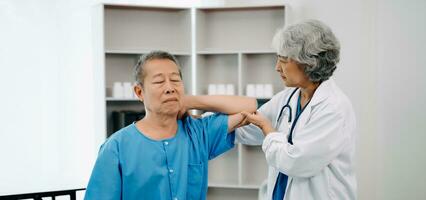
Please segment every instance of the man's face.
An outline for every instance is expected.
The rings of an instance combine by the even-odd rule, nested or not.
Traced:
[[[140,87],[140,94],[138,94],[138,89],[134,89],[138,95],[140,99],[144,101],[145,107],[149,112],[154,113],[165,115],[176,115],[179,111],[182,105],[182,98],[184,93],[184,89],[182,80],[180,76],[178,67],[173,61],[166,59],[154,59],[145,63],[144,69],[145,77],[142,88],[140,85],[135,87]]]

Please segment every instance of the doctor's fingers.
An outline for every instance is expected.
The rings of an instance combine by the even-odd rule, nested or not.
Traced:
[[[238,125],[238,127],[244,126],[250,124],[249,120],[248,122],[247,116],[245,116],[242,114],[241,113],[242,118]]]
[[[245,120],[246,120],[251,123],[257,126],[259,126],[262,122],[263,121],[262,116],[259,115],[254,113],[253,114],[245,112],[243,113],[242,111],[242,115],[246,117]]]
[[[250,123],[248,120],[248,115],[249,115],[251,114],[245,111],[242,111],[241,113],[240,111],[240,116],[241,114],[242,118],[239,124],[242,125],[240,126],[246,125]]]
[[[245,111],[241,112],[242,116],[243,114],[244,120],[251,122],[254,120],[256,120],[257,114],[255,113],[251,113]]]

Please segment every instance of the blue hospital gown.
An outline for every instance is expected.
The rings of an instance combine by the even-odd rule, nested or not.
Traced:
[[[196,119],[189,117],[178,121],[178,130],[175,137],[159,141],[151,139],[140,133],[134,123],[120,130],[111,136],[101,147],[86,192],[85,200],[134,200],[181,200],[206,199],[208,171],[208,161],[234,147],[235,132],[227,134],[228,124],[228,115],[216,114],[204,118]]]

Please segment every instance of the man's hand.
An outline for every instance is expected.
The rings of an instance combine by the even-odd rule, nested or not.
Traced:
[[[188,115],[189,114],[186,108],[187,107],[181,106],[181,108],[179,112],[178,113],[177,119],[182,119]]]
[[[259,127],[262,131],[265,136],[272,132],[275,132],[275,130],[272,126],[272,123],[265,117],[258,112],[257,111],[254,113],[250,113],[243,111],[241,113],[244,118],[240,124],[246,124],[251,123],[254,125]]]
[[[197,115],[191,114],[189,110],[194,109],[189,105],[193,105],[191,104],[194,98],[194,96],[186,95],[184,95],[181,101],[180,110],[178,113],[177,119],[183,119],[188,116],[190,116],[194,118],[201,118],[201,115]]]

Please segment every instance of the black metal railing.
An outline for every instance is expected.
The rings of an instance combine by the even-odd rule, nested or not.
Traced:
[[[78,189],[64,190],[58,191],[40,192],[36,193],[18,194],[2,196],[0,196],[0,200],[14,200],[25,199],[42,200],[42,198],[46,197],[50,197],[53,199],[51,200],[55,200],[55,197],[60,196],[69,196],[70,198],[70,200],[76,200],[76,197],[77,191],[81,191],[86,189],[84,188],[80,188]]]

